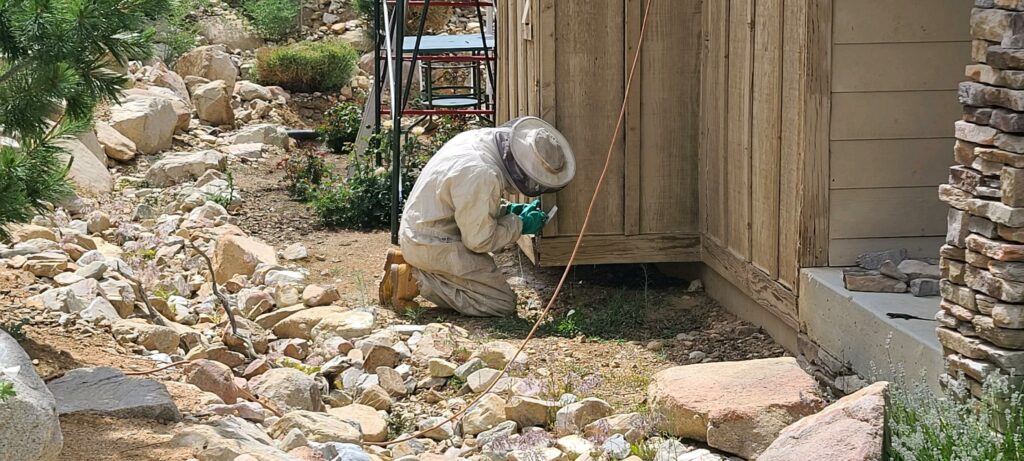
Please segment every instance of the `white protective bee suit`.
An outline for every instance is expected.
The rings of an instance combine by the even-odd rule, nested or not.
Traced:
[[[498,251],[519,240],[523,223],[517,215],[503,213],[501,202],[502,193],[517,191],[501,165],[501,159],[495,140],[495,128],[468,131],[457,136],[442,147],[424,167],[405,205],[399,232],[399,241],[405,261],[413,267],[412,274],[424,298],[442,307],[448,307],[470,316],[506,316],[515,313],[516,296],[489,253]]]

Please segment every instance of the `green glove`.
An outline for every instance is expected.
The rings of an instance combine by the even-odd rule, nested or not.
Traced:
[[[523,223],[521,234],[526,235],[536,235],[542,230],[546,222],[547,218],[546,214],[542,211],[535,209],[533,209],[521,215]]]
[[[538,198],[529,204],[517,203],[510,203],[505,207],[509,214],[513,214],[517,215],[522,216],[532,210],[539,210],[540,205],[540,201]]]

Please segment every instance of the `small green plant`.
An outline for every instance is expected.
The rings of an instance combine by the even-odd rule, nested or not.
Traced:
[[[580,334],[581,330],[579,324],[581,315],[575,310],[573,309],[568,311],[565,316],[558,320],[555,326],[555,330],[559,336],[574,337]]]
[[[317,130],[327,147],[336,153],[348,153],[351,149],[351,145],[356,139],[360,126],[362,113],[359,106],[351,102],[341,102],[324,113],[324,120]]]
[[[0,324],[0,329],[6,332],[14,339],[18,342],[23,341],[26,337],[24,326],[29,325],[32,321],[26,317],[20,320],[2,324]]]
[[[282,357],[275,362],[280,366],[295,369],[309,375],[314,375],[320,371],[320,367],[307,365],[299,361],[289,357]]]
[[[307,151],[303,151],[286,157],[278,163],[278,168],[284,169],[286,188],[292,198],[299,200],[306,201],[315,197],[315,191],[331,179],[331,169],[321,153]]]
[[[408,307],[402,312],[402,317],[414,324],[419,324],[428,310],[427,308],[420,306],[414,307]]]
[[[923,379],[909,386],[900,372],[889,387],[886,412],[887,424],[886,451],[889,459],[896,461],[952,461],[956,460],[999,461],[1024,461],[1024,388],[1011,386],[1006,376],[990,375],[982,385],[980,399],[973,398],[968,378],[947,379],[945,396],[938,399]]]
[[[388,416],[387,420],[389,439],[394,439],[411,432],[415,427],[412,415],[399,411],[394,411]]]
[[[0,402],[3,402],[15,396],[16,394],[13,383],[0,379]]]
[[[658,446],[645,440],[641,440],[630,443],[630,454],[637,457],[644,461],[652,461],[654,460],[658,450]]]
[[[226,173],[227,185],[228,189],[226,193],[219,193],[211,197],[210,200],[226,209],[231,205],[234,200],[235,194],[235,189],[232,172],[229,169]]]
[[[314,42],[305,41],[282,47],[261,50],[257,53],[255,70],[258,82],[267,85],[278,85],[290,90],[300,92],[331,91],[342,87],[350,81],[355,72],[358,55],[349,45],[338,40],[326,40]]]
[[[173,288],[163,287],[159,287],[152,291],[154,296],[165,301],[169,300],[170,297],[177,295],[177,291]]]
[[[460,377],[456,376],[449,377],[448,386],[450,390],[457,392],[466,384],[466,380]]]
[[[278,41],[286,38],[298,29],[298,19],[301,8],[300,2],[296,0],[245,0],[242,5],[244,11],[251,19],[254,27],[262,37],[269,40]]]

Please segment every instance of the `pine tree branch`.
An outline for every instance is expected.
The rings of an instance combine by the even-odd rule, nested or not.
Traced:
[[[13,77],[19,72],[28,66],[28,60],[22,60],[7,70],[0,78],[0,85],[1,85],[8,80]]]

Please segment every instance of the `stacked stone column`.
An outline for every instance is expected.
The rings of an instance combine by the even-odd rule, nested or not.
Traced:
[[[939,186],[939,197],[950,206],[946,242],[941,251],[941,310],[936,317],[940,325],[937,333],[947,359],[947,375],[966,375],[976,396],[980,395],[981,384],[991,373],[1011,376],[1014,383],[1019,384],[1024,376],[1024,0],[978,0],[971,15],[972,59],[975,63],[966,67],[967,80],[959,86],[959,98],[964,107],[962,120],[955,122],[955,166],[950,168],[949,183]]]

